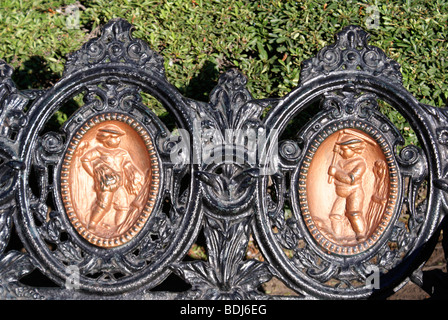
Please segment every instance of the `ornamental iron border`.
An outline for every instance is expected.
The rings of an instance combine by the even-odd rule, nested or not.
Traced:
[[[247,78],[234,68],[221,76],[207,103],[185,98],[166,80],[162,58],[143,41],[132,37],[133,25],[122,19],[113,19],[103,27],[100,37],[92,39],[68,57],[62,78],[51,88],[44,90],[18,90],[11,78],[14,69],[4,62],[0,62],[0,298],[5,299],[284,299],[292,297],[265,295],[259,287],[275,276],[297,293],[296,299],[359,299],[387,297],[410,280],[424,287],[422,268],[433,250],[448,208],[448,110],[419,103],[403,86],[399,64],[387,57],[381,49],[368,44],[369,35],[358,26],[348,26],[336,35],[335,43],[320,50],[315,57],[303,62],[299,84],[286,96],[276,99],[254,99],[246,88]],[[73,210],[68,199],[67,168],[84,133],[99,122],[113,119],[126,123],[147,137],[157,184],[150,191],[147,215],[125,238],[102,245],[84,235],[72,218]],[[327,235],[312,212],[316,189],[310,186],[317,158],[329,140],[344,129],[370,137],[382,152],[387,168],[388,189],[385,212],[367,239],[345,246]],[[386,104],[398,111],[409,123],[419,140],[419,146],[406,144],[398,128],[382,113],[381,104]],[[49,125],[53,115],[76,97],[82,97],[82,106],[70,112],[68,120],[55,132]],[[182,292],[154,291],[173,272],[191,287]],[[158,117],[142,100],[142,93],[150,95],[166,109],[175,127]],[[55,284],[52,288],[24,284],[21,279],[36,269]],[[185,259],[187,252],[200,236],[205,240],[207,260]],[[250,240],[259,247],[263,259],[253,259],[245,255]],[[24,248],[21,252],[10,248],[10,240],[17,235]],[[318,189],[317,198],[325,201],[324,189]],[[374,275],[378,282],[371,286]]]

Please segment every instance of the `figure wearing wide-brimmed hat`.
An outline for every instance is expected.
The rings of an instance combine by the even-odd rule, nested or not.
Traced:
[[[330,214],[331,225],[336,238],[344,238],[344,232],[345,216],[349,221],[351,226],[359,242],[364,241],[366,237],[366,225],[363,214],[364,194],[362,183],[363,176],[367,169],[367,164],[362,154],[366,147],[366,143],[375,143],[373,140],[369,139],[355,131],[346,129],[341,132],[338,139],[335,144],[333,161],[328,170],[329,178],[329,182],[334,182],[337,197],[333,204]],[[337,156],[342,158],[336,161]]]
[[[143,184],[143,177],[139,170],[135,167],[129,154],[125,149],[120,148],[121,139],[126,133],[116,125],[111,124],[107,124],[98,129],[96,140],[102,144],[93,148],[85,153],[81,159],[83,167],[89,175],[93,177],[94,181],[94,189],[96,193],[96,200],[93,205],[87,228],[94,231],[98,224],[111,209],[115,209],[115,226],[119,226],[124,220],[130,208],[130,194],[137,195]]]

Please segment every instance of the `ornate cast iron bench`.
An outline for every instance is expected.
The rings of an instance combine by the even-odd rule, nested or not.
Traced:
[[[320,50],[316,56],[303,63],[299,85],[286,96],[279,99],[254,100],[246,87],[246,78],[236,70],[230,70],[221,76],[207,104],[183,97],[164,75],[163,59],[141,40],[131,37],[132,26],[124,20],[114,19],[104,26],[100,37],[90,40],[68,58],[62,78],[48,90],[18,90],[11,79],[13,69],[2,61],[0,68],[0,182],[0,297],[35,299],[137,298],[142,299],[256,299],[283,298],[265,295],[259,287],[275,276],[297,293],[297,298],[356,299],[387,297],[410,279],[419,285],[423,284],[422,267],[434,248],[448,204],[448,134],[447,109],[420,104],[403,86],[399,65],[378,48],[368,44],[368,34],[359,27],[349,26],[336,35],[335,43]],[[381,110],[383,104],[393,107],[407,120],[418,138],[420,145],[404,145],[402,134]],[[149,94],[168,111],[171,125],[157,116],[142,100],[142,93]],[[174,272],[191,289],[168,291],[154,290]],[[205,241],[207,260],[186,259],[187,251],[199,238]],[[53,282],[52,286],[29,285],[23,279],[36,270]],[[50,127],[52,116],[62,108],[70,117],[57,131]],[[251,236],[265,259],[247,259],[246,252]],[[82,106],[74,110],[66,106],[75,97],[82,98]],[[23,245],[24,251],[12,248],[13,240]]]

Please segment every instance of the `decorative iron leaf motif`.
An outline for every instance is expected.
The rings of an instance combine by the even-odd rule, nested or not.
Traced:
[[[316,56],[303,62],[300,80],[302,82],[335,72],[342,71],[340,72],[354,71],[365,72],[371,75],[386,77],[389,81],[402,84],[402,76],[400,70],[400,65],[392,59],[388,58],[382,50],[374,46],[369,45],[368,41],[371,36],[358,26],[351,25],[345,28],[335,36],[335,43],[322,49]]]
[[[84,44],[80,50],[73,53],[68,57],[65,67],[64,76],[85,68],[111,63],[127,63],[162,75],[164,74],[163,59],[162,57],[150,49],[148,45],[143,40],[132,38],[132,31],[134,27],[126,20],[118,18],[119,19],[113,19],[103,27],[100,38],[95,38]]]
[[[18,143],[15,142],[19,137],[23,128],[27,123],[27,119],[23,111],[29,100],[26,96],[18,91],[11,78],[14,69],[2,60],[0,60],[0,257],[2,257],[9,240],[12,226],[12,216],[16,209],[15,193],[16,193],[19,175],[24,168],[23,162],[19,160],[17,155],[18,149]]]
[[[253,299],[259,297],[261,293],[256,290],[262,284],[270,280],[272,275],[266,263],[255,260],[244,260],[244,258],[249,238],[249,226],[250,218],[246,218],[242,221],[231,221],[216,220],[213,218],[206,218],[206,223],[204,227],[204,232],[206,237],[208,253],[208,261],[197,261],[175,264],[171,266],[174,272],[180,276],[193,286],[188,296],[197,299],[229,299],[233,300],[248,299]]]
[[[99,85],[91,85],[87,86],[87,92],[84,96],[83,100],[87,108],[92,108],[96,111],[102,111],[108,108],[117,108],[125,112],[129,112],[133,109],[133,105],[136,104],[141,103],[142,99],[140,95],[140,90],[136,87],[125,84],[115,77],[110,77]]]
[[[0,270],[3,270],[0,274],[0,299],[38,299],[40,300],[46,298],[35,288],[28,288],[18,284],[18,280],[25,275],[34,270],[34,263],[29,256],[15,251],[10,251],[6,256],[0,256]]]
[[[23,111],[30,99],[23,93],[18,90],[11,79],[11,76],[13,72],[13,68],[0,59],[0,135],[6,138],[6,143],[16,140],[19,136],[20,131],[22,130],[27,123],[27,118]]]
[[[217,85],[212,92],[210,96],[210,102],[207,104],[194,101],[190,101],[190,105],[194,109],[196,118],[199,125],[196,134],[200,134],[201,142],[205,148],[210,145],[215,146],[223,144],[229,144],[235,146],[244,146],[244,137],[250,134],[249,130],[257,130],[260,126],[260,116],[265,107],[261,101],[253,101],[251,96],[246,87],[247,82],[247,78],[237,70],[231,69],[221,76]]]
[[[207,244],[208,261],[197,261],[172,265],[172,270],[192,285],[190,297],[201,299],[248,299],[260,296],[256,288],[273,277],[265,263],[254,260],[244,260],[249,238],[249,223],[253,212],[241,206],[238,202],[242,201],[247,205],[251,201],[254,183],[259,176],[259,169],[251,166],[243,159],[238,163],[226,163],[225,158],[237,156],[238,151],[248,152],[253,151],[255,146],[247,143],[246,138],[257,134],[259,129],[263,129],[259,119],[265,106],[252,100],[251,95],[245,87],[247,80],[241,73],[235,70],[231,70],[220,77],[218,84],[211,94],[209,104],[190,101],[190,105],[194,109],[198,127],[200,147],[213,152],[201,159],[202,170],[196,172],[196,177],[203,182],[207,204],[204,232]],[[216,157],[216,153],[223,157]],[[230,152],[225,155],[221,152]]]
[[[11,79],[13,68],[7,64],[2,60],[0,60],[0,187],[0,206],[9,203],[12,207],[15,202],[10,202],[14,192],[18,173],[24,169],[23,163],[17,158],[18,144],[14,142],[19,138],[21,132],[28,120],[23,111],[29,100],[25,95],[18,91]]]

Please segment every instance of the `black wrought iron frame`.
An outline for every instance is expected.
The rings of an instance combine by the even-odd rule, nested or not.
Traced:
[[[221,76],[207,103],[186,98],[165,78],[162,58],[143,41],[132,37],[132,25],[122,19],[114,19],[104,26],[101,36],[91,40],[68,57],[63,76],[51,89],[19,91],[11,79],[13,69],[3,61],[0,66],[0,298],[7,299],[254,299],[286,298],[266,295],[259,287],[275,276],[297,293],[297,299],[358,299],[386,297],[409,280],[423,286],[422,268],[433,249],[448,208],[448,110],[419,103],[403,86],[399,65],[378,48],[368,44],[369,35],[358,26],[348,26],[336,35],[334,44],[320,50],[316,56],[303,62],[299,85],[283,98],[255,100],[246,88],[247,79],[239,71],[232,69]],[[60,181],[65,178],[62,166],[70,142],[81,126],[96,117],[127,117],[145,129],[154,141],[157,160],[160,164],[160,185],[152,214],[139,234],[123,245],[112,248],[102,248],[86,241],[74,229],[65,212]],[[301,186],[308,162],[321,141],[335,131],[347,127],[365,131],[380,142],[390,164],[392,181],[396,190],[389,223],[374,242],[349,255],[333,254],[312,237],[307,222],[306,191]],[[389,104],[409,122],[419,140],[420,146],[405,145],[401,133],[381,111],[379,101]],[[79,94],[83,97],[83,105],[71,113],[68,121],[56,133],[46,127],[54,113]],[[141,92],[151,95],[160,102],[175,121],[177,134],[142,102]],[[191,289],[180,292],[154,291],[172,272],[191,285]],[[20,280],[36,268],[57,287],[35,287],[23,284]],[[200,233],[205,240],[207,260],[184,259]],[[265,259],[261,260],[247,258],[246,250],[252,236]],[[8,249],[9,240],[16,231],[24,247],[24,252]],[[379,287],[365,286],[373,271],[379,272]],[[314,112],[309,120],[302,120],[301,115],[310,111]],[[421,201],[417,198],[424,186],[426,193]]]

